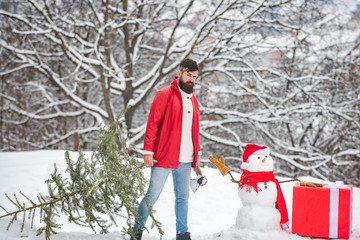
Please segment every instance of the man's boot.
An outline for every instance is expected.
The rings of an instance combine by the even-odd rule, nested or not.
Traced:
[[[142,231],[139,229],[135,229],[134,232],[135,238],[131,236],[130,240],[141,240],[142,236]]]
[[[191,232],[187,232],[183,234],[176,234],[176,240],[191,240],[190,233]]]

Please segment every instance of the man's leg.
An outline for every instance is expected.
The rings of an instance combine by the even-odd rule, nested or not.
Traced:
[[[149,215],[149,211],[146,203],[146,199],[150,204],[150,206],[153,206],[159,197],[165,184],[167,178],[172,170],[173,169],[166,168],[152,167],[151,170],[150,184],[146,194],[139,206],[138,211],[139,215],[139,219],[137,219],[133,228],[134,230],[137,229],[143,230],[147,219]]]
[[[175,204],[176,226],[176,234],[183,234],[187,232],[188,228],[187,224],[188,212],[188,202],[190,185],[191,169],[191,163],[184,163],[180,162],[178,169],[174,169],[172,174],[173,176],[174,185],[175,199],[176,197]]]

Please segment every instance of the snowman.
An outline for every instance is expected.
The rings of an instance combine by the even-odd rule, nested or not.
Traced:
[[[220,171],[223,176],[230,174],[232,181],[239,184],[238,194],[242,203],[242,207],[239,209],[235,225],[236,228],[241,229],[246,229],[256,231],[261,231],[266,232],[270,230],[286,230],[288,227],[288,216],[285,199],[284,199],[279,182],[275,177],[273,173],[273,160],[270,154],[270,149],[266,146],[261,146],[253,144],[246,144],[243,155],[243,162],[241,166],[243,170],[240,181],[236,181],[233,177],[229,169],[225,164],[224,157],[221,156],[220,160],[215,156],[210,156],[209,159]]]
[[[253,144],[247,144],[244,150],[243,157],[243,162],[241,166],[243,170],[239,183],[238,194],[243,206],[239,209],[235,226],[240,229],[246,229],[260,231],[264,231],[284,229],[284,230],[288,228],[288,217],[285,199],[284,199],[279,182],[275,177],[273,173],[273,160],[270,154],[270,149],[266,146],[261,146]]]

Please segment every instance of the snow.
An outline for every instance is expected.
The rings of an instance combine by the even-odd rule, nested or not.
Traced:
[[[242,205],[238,195],[238,189],[237,184],[232,183],[229,176],[223,177],[217,169],[205,168],[201,170],[207,176],[208,184],[199,188],[196,193],[191,192],[189,207],[189,229],[193,240],[258,240],[262,239],[293,240],[311,239],[277,230],[261,232],[247,229],[235,229],[235,223],[238,211]],[[64,155],[65,150],[54,150],[50,151],[16,152],[0,152],[0,204],[9,209],[13,209],[10,202],[5,198],[5,193],[12,196],[20,191],[34,199],[39,193],[47,193],[45,181],[53,171],[54,163],[57,165],[59,172],[63,172],[66,167]],[[106,235],[94,234],[90,229],[67,223],[66,216],[61,216],[58,221],[63,224],[58,234],[51,237],[52,240],[80,240],[84,239],[103,240],[113,239],[118,240],[129,239],[129,236],[123,236],[120,231],[122,226],[112,228],[110,233]],[[168,240],[175,239],[174,197],[170,175],[162,194],[154,207],[156,211],[155,216],[163,223],[162,227],[165,232],[163,239]],[[10,218],[0,218],[0,240],[10,240],[45,239],[44,235],[36,238],[36,230],[30,228],[30,223],[26,222],[25,227],[22,234],[19,230],[21,226],[22,217],[19,216],[19,220],[6,232],[6,228]],[[353,232],[350,239],[360,239],[360,193],[360,188],[355,187],[353,191]],[[295,182],[281,183],[282,190],[287,204],[291,228],[292,190]],[[150,231],[144,232],[143,240],[152,240],[161,239],[155,228],[151,230],[151,220],[146,224]],[[317,182],[325,182],[321,180],[305,176],[300,178],[301,180]],[[145,176],[149,177],[150,169],[144,169]],[[77,153],[71,151],[71,156],[76,160]],[[234,178],[239,178],[240,174],[233,172]],[[35,220],[35,228],[42,226]],[[4,215],[4,211],[0,209],[0,215]],[[280,181],[286,178],[277,177]],[[196,178],[194,172],[192,178]],[[120,224],[122,219],[118,219]]]

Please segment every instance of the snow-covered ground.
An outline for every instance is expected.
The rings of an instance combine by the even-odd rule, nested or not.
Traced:
[[[190,193],[189,228],[193,240],[258,240],[265,239],[269,240],[310,239],[284,232],[275,231],[269,232],[258,232],[234,229],[237,213],[241,205],[237,192],[237,185],[229,181],[229,176],[223,177],[217,169],[209,168],[204,168],[203,171],[208,180],[207,185],[198,189],[196,193]],[[6,192],[10,197],[14,194],[20,195],[19,191],[35,199],[38,193],[47,193],[45,181],[53,171],[54,162],[58,166],[59,172],[63,172],[66,166],[64,155],[64,151],[59,150],[55,151],[45,151],[0,153],[0,204],[11,209],[11,204],[5,197]],[[157,219],[162,222],[165,233],[163,240],[175,239],[174,195],[172,188],[172,180],[170,176],[162,194],[155,206]],[[71,240],[91,239],[103,240],[114,239],[118,240],[129,239],[128,235],[124,237],[120,232],[120,228],[113,228],[111,233],[106,235],[94,235],[90,229],[67,223],[66,217],[60,217],[60,221],[63,225],[58,235],[54,235],[51,239],[58,240],[62,239]],[[9,229],[9,231],[5,231],[10,218],[0,218],[0,240],[31,239],[46,239],[42,236],[36,237],[36,229],[30,229],[28,221],[23,232],[19,231],[22,218]],[[360,239],[360,188],[354,188],[353,197],[353,232],[350,239]],[[291,228],[292,204],[292,189],[295,182],[281,184],[282,189],[287,203]],[[155,228],[151,230],[151,221],[146,224],[150,230],[143,235],[143,240],[150,240],[161,239]],[[316,182],[324,182],[320,180],[308,177],[302,177],[299,179]],[[149,169],[144,169],[145,176],[149,176]],[[233,172],[234,178],[239,178],[239,174]],[[77,153],[70,153],[76,159]],[[4,211],[0,209],[0,215],[4,215]],[[35,226],[40,227],[39,223],[35,221]],[[285,180],[279,176],[278,180]]]

